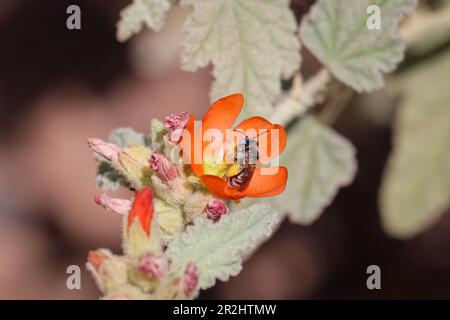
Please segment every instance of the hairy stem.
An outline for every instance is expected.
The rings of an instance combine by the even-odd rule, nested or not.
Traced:
[[[329,126],[333,126],[335,124],[339,117],[344,111],[348,105],[352,97],[354,96],[355,92],[349,88],[344,86],[340,87],[339,94],[335,96],[337,97],[326,104],[323,109],[318,115],[318,119],[323,123]]]
[[[420,10],[415,13],[402,27],[400,30],[401,35],[405,42],[409,50],[419,54],[424,54],[445,43],[447,43],[450,36],[450,6],[436,11]]]
[[[322,101],[324,92],[325,92],[331,79],[330,73],[324,68],[323,68],[310,79],[304,83],[299,72],[294,77],[293,84],[288,94],[284,96],[270,117],[270,120],[275,123],[279,123],[285,125],[294,119],[307,111],[318,103]]]

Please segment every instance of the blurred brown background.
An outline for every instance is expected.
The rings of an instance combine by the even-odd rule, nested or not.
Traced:
[[[106,137],[110,130],[118,126],[130,126],[147,133],[151,118],[186,110],[199,116],[209,107],[208,93],[211,77],[208,69],[195,73],[181,72],[178,67],[178,54],[185,11],[179,9],[171,11],[167,24],[161,33],[144,32],[124,45],[115,40],[115,26],[120,9],[128,4],[129,0],[0,0],[0,299],[94,299],[99,294],[84,266],[87,250],[107,246],[120,253],[120,218],[96,206],[92,198],[101,192],[94,184],[96,164],[86,144],[86,137]],[[377,195],[383,167],[390,148],[391,131],[388,125],[355,116],[351,106],[336,127],[355,144],[358,150],[359,172],[353,185],[341,191],[335,201],[313,226],[303,227],[285,222],[273,238],[263,246],[245,265],[240,275],[203,293],[201,298],[308,299],[339,298],[450,298],[450,216],[448,212],[432,229],[410,241],[399,241],[388,238],[381,230],[377,209]],[[72,263],[82,267],[82,290],[69,291],[66,287],[66,267]],[[82,31],[66,30],[66,7],[71,4],[80,5],[82,12]],[[372,264],[380,265],[382,273],[382,290],[369,291],[366,287],[366,267]],[[299,19],[314,0],[292,0],[292,7]],[[318,66],[305,51],[303,70],[307,75]]]

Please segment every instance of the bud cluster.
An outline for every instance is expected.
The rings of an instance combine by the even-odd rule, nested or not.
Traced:
[[[192,262],[187,264],[182,272],[176,271],[166,253],[167,246],[172,240],[197,218],[209,219],[216,222],[230,211],[224,202],[216,198],[204,188],[199,187],[197,179],[177,155],[181,155],[180,145],[183,130],[189,119],[189,113],[168,116],[163,124],[157,123],[158,132],[152,132],[150,145],[131,143],[121,146],[95,138],[88,139],[88,145],[94,152],[98,160],[109,165],[115,172],[126,180],[127,186],[134,194],[130,199],[113,198],[104,193],[94,198],[96,203],[109,211],[120,214],[123,218],[123,255],[115,255],[105,248],[89,252],[87,266],[103,295],[103,299],[177,299],[193,298],[198,294],[199,270]]]

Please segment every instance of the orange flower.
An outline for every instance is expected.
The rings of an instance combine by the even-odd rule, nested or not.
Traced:
[[[187,124],[183,139],[183,151],[195,175],[199,177],[210,192],[220,198],[236,200],[245,197],[264,197],[273,196],[283,192],[286,186],[288,175],[287,167],[276,167],[262,168],[261,164],[268,163],[282,152],[286,145],[286,133],[282,125],[274,124],[263,118],[256,116],[245,120],[239,124],[231,131],[231,127],[241,112],[244,101],[243,94],[233,94],[216,101],[204,116],[201,125],[201,131],[195,124],[195,118],[191,116]],[[244,146],[248,152],[251,142],[257,151],[256,164],[249,166],[242,161],[237,164],[237,145]],[[211,129],[221,133],[220,137],[224,137],[221,143],[205,139],[204,134]],[[201,154],[200,161],[197,161],[199,151]],[[212,155],[211,150],[219,151]],[[265,174],[270,170],[273,174]],[[235,162],[229,162],[230,158]]]
[[[149,237],[150,235],[150,228],[153,217],[154,212],[153,203],[153,191],[149,188],[144,188],[144,189],[137,191],[130,211],[128,217],[128,228],[130,228],[136,218],[138,219],[141,227]]]

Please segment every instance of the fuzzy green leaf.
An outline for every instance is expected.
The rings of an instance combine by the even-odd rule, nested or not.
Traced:
[[[276,197],[272,201],[277,209],[281,211],[287,211],[291,220],[301,224],[309,224],[319,217],[323,210],[333,199],[339,188],[352,182],[356,171],[355,151],[353,145],[347,140],[331,129],[321,124],[312,117],[309,116],[299,120],[289,131],[289,139],[286,149],[282,155],[281,164],[287,166],[289,170],[289,178],[287,187],[284,193]]]
[[[150,126],[151,134],[151,144],[153,149],[161,151],[164,145],[164,137],[167,133],[169,131],[165,128],[164,123],[157,119],[152,119],[151,122]]]
[[[101,160],[98,169],[97,174],[95,178],[95,182],[97,186],[106,191],[115,191],[121,186],[129,187],[130,186],[125,177],[112,167],[111,162]]]
[[[199,278],[199,288],[204,289],[211,287],[217,279],[225,281],[231,276],[237,275],[241,270],[242,259],[241,255],[245,252],[254,248],[271,235],[273,228],[278,223],[278,216],[269,204],[258,204],[237,212],[233,212],[223,217],[216,223],[202,217],[195,220],[195,224],[187,229],[185,233],[176,238],[169,246],[168,253],[172,261],[171,267],[174,272],[180,274],[184,271],[188,263],[193,263],[198,268]]]
[[[405,15],[411,13],[416,6],[418,0],[319,0],[312,9],[309,15],[303,20],[300,31],[302,41],[314,54],[338,79],[359,92],[376,90],[384,85],[382,73],[392,71],[403,58],[404,44],[396,33],[399,24]],[[372,5],[376,5],[380,8],[381,22],[381,28],[372,30],[367,27],[373,12],[367,9]]]
[[[120,19],[117,25],[117,37],[119,41],[126,41],[134,34],[139,33],[144,25],[155,31],[160,31],[164,24],[167,11],[169,10],[171,5],[169,0],[132,0],[134,2],[121,11],[120,15]]]
[[[193,11],[188,18],[184,28],[186,36],[183,46],[182,63],[184,70],[194,71],[202,67],[206,67],[211,61],[214,66],[213,73],[215,80],[212,86],[211,95],[212,100],[234,93],[241,92],[245,94],[247,115],[253,114],[268,115],[272,109],[271,103],[281,93],[281,86],[280,79],[282,75],[288,77],[299,68],[300,60],[300,45],[296,34],[296,24],[294,16],[289,7],[289,0],[261,0],[257,1],[241,0],[183,0],[182,5],[193,5]]]
[[[394,149],[389,160],[381,190],[381,207],[384,229],[392,236],[403,238],[411,237],[431,226],[450,205],[450,92],[449,88],[450,78],[450,51],[445,54],[404,74],[399,80],[400,87],[404,89],[404,99],[395,123]]]
[[[136,132],[131,128],[125,127],[127,128],[117,128],[111,131],[109,136],[108,141],[117,145],[122,148],[128,147],[131,144],[137,144],[147,146],[148,144],[147,140],[144,134]]]

